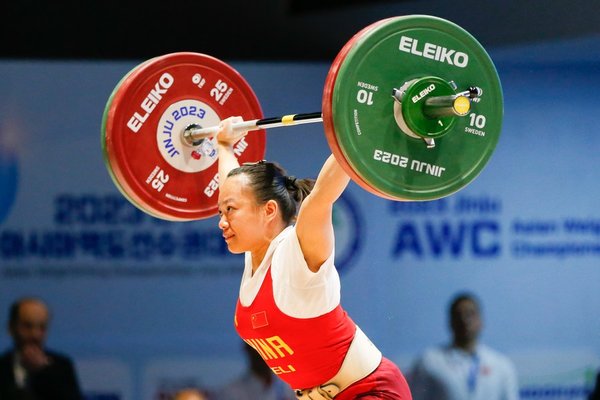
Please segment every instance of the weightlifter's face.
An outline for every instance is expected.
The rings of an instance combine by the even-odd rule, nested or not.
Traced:
[[[233,253],[240,253],[253,250],[264,246],[265,235],[263,233],[265,222],[261,206],[257,204],[256,199],[253,192],[248,185],[248,180],[247,175],[241,174],[227,178],[220,189],[218,204],[218,208],[220,217],[219,222],[219,227],[223,232],[223,236],[227,244],[229,250]]]

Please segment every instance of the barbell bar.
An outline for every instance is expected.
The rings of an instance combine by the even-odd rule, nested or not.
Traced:
[[[231,128],[235,131],[244,130],[253,131],[257,129],[264,129],[288,126],[294,126],[304,124],[322,122],[322,112],[314,112],[312,113],[290,114],[283,116],[258,119],[232,123]],[[189,146],[197,146],[201,144],[204,139],[212,137],[217,134],[220,128],[218,125],[204,128],[197,124],[191,124],[182,131],[183,139]]]
[[[470,101],[474,99],[479,98],[482,94],[482,90],[477,87],[470,87],[469,89],[458,94],[447,96],[433,96],[426,99],[423,105],[423,113],[431,118],[436,118],[450,116],[466,116],[470,108]],[[290,114],[282,116],[258,119],[233,123],[230,127],[235,131],[245,130],[250,131],[262,128],[263,129],[275,128],[280,127],[322,122],[323,120],[321,111],[311,113]],[[220,128],[219,126],[203,127],[197,124],[191,124],[183,130],[182,134],[185,142],[191,146],[199,146],[203,140],[217,134]],[[393,88],[391,96],[401,104],[404,93],[402,90]]]

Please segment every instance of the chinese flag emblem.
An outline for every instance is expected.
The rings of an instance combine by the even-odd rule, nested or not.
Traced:
[[[253,329],[256,329],[267,326],[268,324],[267,316],[265,311],[260,311],[262,312],[255,313],[251,315],[251,321]]]

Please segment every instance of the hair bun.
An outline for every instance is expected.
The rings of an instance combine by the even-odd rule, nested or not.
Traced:
[[[293,176],[286,176],[285,179],[285,184],[288,189],[292,189],[296,188],[296,178]]]

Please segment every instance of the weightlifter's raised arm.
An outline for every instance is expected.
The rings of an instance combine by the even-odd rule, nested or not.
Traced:
[[[235,116],[225,119],[219,124],[220,129],[216,136],[217,141],[218,159],[218,164],[219,182],[224,182],[229,172],[234,169],[240,166],[236,156],[235,155],[233,147],[237,141],[244,137],[248,132],[245,130],[235,130],[231,127],[233,123],[242,122],[243,118]]]

